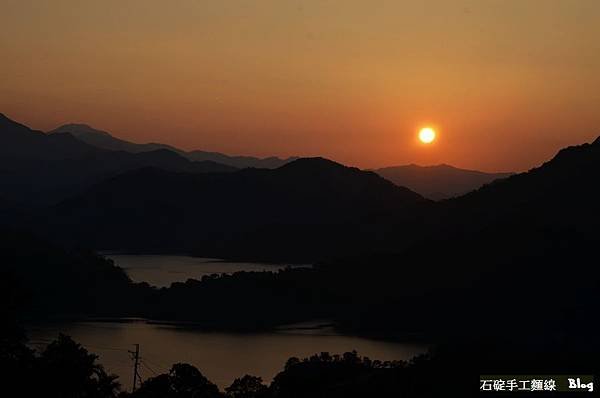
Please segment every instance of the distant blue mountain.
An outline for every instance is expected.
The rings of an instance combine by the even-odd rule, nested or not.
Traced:
[[[154,143],[148,143],[140,144],[127,141],[118,138],[105,131],[99,130],[85,124],[66,124],[49,132],[50,134],[59,133],[69,133],[86,143],[103,149],[127,151],[133,153],[138,153],[152,151],[159,149],[167,149],[177,153],[192,161],[210,161],[238,168],[250,168],[248,167],[274,169],[299,158],[293,157],[283,159],[276,157],[259,158],[248,156],[231,156],[216,152],[210,152],[198,150],[190,151],[185,151],[166,144]]]
[[[445,164],[433,166],[420,166],[412,164],[413,165],[398,166],[388,167],[374,170],[376,173],[400,186],[404,186],[432,200],[440,200],[463,195],[495,180],[505,178],[510,176],[514,173],[487,173],[479,171],[461,169]]]
[[[84,142],[71,134],[58,132],[49,134],[31,129],[0,114],[0,195],[10,201],[42,204],[55,202],[81,190],[103,179],[123,172],[145,167],[154,167],[175,172],[200,173],[213,172],[229,172],[237,168],[210,161],[191,161],[175,152],[164,148],[155,148],[147,152],[133,153],[125,151],[102,149]]]

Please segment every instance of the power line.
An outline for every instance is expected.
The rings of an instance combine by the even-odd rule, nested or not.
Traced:
[[[158,374],[157,372],[153,370],[150,366],[145,363],[145,361],[143,361],[142,360],[141,365],[147,369],[155,376],[159,375]]]
[[[155,368],[159,368],[160,370],[165,372],[168,373],[170,368],[169,366],[165,366],[163,362],[158,360],[155,361],[155,359],[150,360],[148,355],[146,354],[144,357],[144,361],[150,364]]]
[[[102,346],[82,343],[81,345],[87,348],[92,348],[104,350],[109,350],[121,352],[126,352],[131,354],[131,358],[134,362],[134,368],[132,392],[135,392],[139,382],[141,386],[142,380],[139,370],[141,364],[155,375],[159,374],[155,371],[148,365],[143,362],[140,353],[140,344],[134,344],[135,348],[135,351],[132,351],[125,348]],[[41,339],[35,339],[28,341],[28,344],[36,346],[47,346],[56,341],[49,339]]]
[[[125,348],[110,347],[102,346],[98,346],[94,345],[82,344],[86,347],[94,348],[98,349],[109,350],[125,352],[126,352],[130,351]]]
[[[106,350],[110,350],[117,351],[126,352],[130,351],[125,348],[114,347],[102,346],[94,345],[83,343],[81,343],[81,345],[87,348],[92,348]],[[52,343],[56,340],[36,339],[34,339],[27,342],[30,344],[38,345],[42,345],[46,344],[47,345]]]
[[[134,373],[132,391],[135,391],[142,382],[142,378],[140,374],[140,366],[142,366],[151,372],[155,376],[159,375],[159,372],[155,371],[154,367],[168,372],[168,367],[165,366],[159,361],[154,362],[154,358],[152,361],[145,356],[143,359],[140,355],[140,349],[139,344],[134,344],[135,348],[135,352],[124,348],[118,347],[102,346],[82,343],[83,347],[105,350],[109,350],[121,352],[126,352],[132,355],[129,361],[134,360]],[[55,340],[39,338],[41,339],[34,339],[29,341],[28,344],[40,346],[46,346],[54,342]]]

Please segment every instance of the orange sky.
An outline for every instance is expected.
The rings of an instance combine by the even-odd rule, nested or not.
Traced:
[[[266,0],[106,0],[102,1],[58,0],[36,1],[4,0],[0,14],[0,112],[43,131],[68,122],[84,122],[136,142],[159,141],[190,149],[214,150],[234,154],[324,156],[352,165],[371,167],[410,163],[428,164],[443,163],[491,171],[528,169],[553,155],[559,147],[591,140],[600,134],[600,0],[454,0],[450,1]],[[439,141],[428,147],[415,143],[418,128],[428,123],[438,127]]]

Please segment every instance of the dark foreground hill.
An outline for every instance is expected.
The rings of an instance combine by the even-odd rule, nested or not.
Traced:
[[[479,171],[462,169],[447,165],[427,166],[414,165],[388,167],[374,170],[376,173],[400,186],[404,186],[430,199],[435,200],[445,199],[462,195],[479,188],[495,180],[505,178],[514,173],[487,173]]]
[[[175,152],[188,159],[195,162],[209,161],[237,168],[265,168],[274,169],[299,158],[293,157],[283,159],[276,157],[259,158],[250,156],[233,156],[227,155],[217,152],[213,152],[197,150],[191,151],[185,151],[172,146],[158,143],[149,143],[139,144],[120,139],[105,131],[99,130],[84,124],[66,124],[55,129],[49,132],[50,134],[59,133],[70,133],[82,141],[99,148],[137,153],[153,151],[159,149],[166,149]]]
[[[368,236],[376,237],[383,231],[377,232],[378,226],[407,215],[412,207],[429,205],[426,200],[405,188],[398,187],[373,173],[351,168],[320,158],[308,158],[295,161],[275,170],[259,169],[247,169],[232,173],[210,174],[177,173],[151,168],[147,168],[119,175],[92,187],[85,192],[46,211],[43,216],[54,233],[60,233],[69,240],[96,248],[149,251],[196,251],[204,255],[271,259],[314,260],[318,254],[323,255],[349,249],[348,242],[359,243]]]
[[[530,344],[548,345],[553,341],[563,344],[562,335],[579,334],[578,343],[570,339],[573,349],[580,344],[597,344],[591,336],[600,324],[588,317],[600,296],[600,272],[597,266],[597,248],[600,243],[600,186],[595,182],[600,180],[600,142],[562,149],[551,161],[536,169],[495,182],[465,196],[436,204],[422,220],[428,225],[428,236],[400,253],[374,255],[337,261],[322,268],[330,273],[329,284],[343,271],[348,297],[352,297],[363,309],[351,308],[345,316],[349,327],[361,326],[372,330],[405,330],[408,323],[416,330],[444,331],[448,336],[465,333],[465,329],[481,338],[520,338]],[[388,315],[400,312],[404,316],[395,318]]]
[[[404,248],[401,230],[384,229],[397,240],[396,253],[376,253],[323,262],[311,269],[289,269],[274,273],[242,273],[204,278],[175,284],[165,290],[131,284],[120,270],[98,257],[63,250],[35,240],[15,241],[12,232],[2,236],[1,264],[18,274],[43,309],[57,313],[61,306],[87,314],[108,314],[197,322],[204,327],[260,328],[309,319],[331,319],[347,330],[386,337],[416,337],[437,343],[462,344],[480,354],[499,355],[510,366],[511,357],[500,351],[509,346],[511,354],[529,353],[531,358],[569,359],[583,353],[598,353],[600,325],[594,314],[600,295],[600,273],[597,267],[600,189],[594,182],[600,177],[600,142],[567,148],[539,168],[490,185],[461,198],[432,204],[373,175],[317,159],[303,160],[279,170],[247,170],[229,174],[189,175],[142,169],[135,180],[128,175],[116,177],[89,192],[56,208],[72,229],[85,239],[142,234],[145,240],[158,234],[157,243],[171,239],[160,227],[172,225],[171,217],[153,219],[134,230],[150,208],[169,209],[173,196],[186,198],[191,204],[203,199],[207,209],[200,213],[173,213],[176,220],[208,220],[220,218],[209,213],[218,202],[233,208],[245,193],[248,203],[261,203],[262,218],[278,221],[281,212],[297,227],[303,219],[311,228],[291,247],[287,228],[276,229],[277,238],[264,240],[258,231],[245,241],[264,245],[261,250],[314,251],[320,240],[332,239],[315,220],[330,221],[351,231],[337,240],[351,255],[358,241],[350,239],[355,234],[366,240],[364,225],[382,227],[378,216],[388,219],[386,197],[396,195],[428,230]],[[295,197],[305,204],[322,197],[322,191],[305,192],[299,176],[311,175],[322,190],[333,177],[337,181],[354,181],[358,172],[363,184],[341,184],[335,194],[347,199],[318,202],[329,204],[290,216],[289,207],[275,208],[271,196],[252,196],[251,192],[268,192],[289,205]],[[171,184],[157,194],[152,189],[152,181],[160,181],[160,174],[168,175]],[[366,211],[346,213],[347,205],[370,204],[364,208],[377,209],[377,217]],[[105,229],[98,236],[76,225],[77,221]],[[209,184],[219,196],[202,198],[204,184]],[[111,189],[124,190],[129,202],[111,196]],[[260,180],[264,190],[241,190],[243,180],[254,189]],[[237,225],[253,226],[254,215],[249,215]],[[278,190],[280,177],[289,183],[286,190]],[[116,227],[112,226],[123,214],[130,218]],[[515,360],[513,373],[521,370],[523,362]],[[446,366],[451,366],[462,351],[456,352]],[[226,225],[236,225],[237,216],[226,221]],[[344,224],[348,217],[360,222]],[[150,193],[157,199],[143,201]],[[545,361],[536,361],[535,366],[545,366]],[[382,196],[372,194],[377,186]],[[27,265],[34,267],[35,272],[28,272]],[[126,188],[134,181],[142,184]],[[563,356],[547,356],[556,351]]]
[[[39,204],[53,203],[69,196],[108,177],[130,170],[151,166],[174,171],[183,171],[191,173],[218,172],[228,172],[236,168],[209,161],[201,162],[193,162],[167,149],[158,149],[148,152],[134,154],[122,151],[113,151],[101,149],[87,144],[66,133],[48,134],[33,130],[0,114],[0,196],[19,202]]]
[[[315,236],[303,234],[300,249],[314,248],[318,239],[327,239],[313,222],[327,219],[356,233],[367,219],[381,229],[381,217],[389,220],[389,196],[407,206],[427,232],[403,249],[401,233],[385,229],[397,241],[397,252],[355,256],[319,264],[315,268],[204,277],[202,281],[189,280],[161,290],[131,283],[121,269],[90,252],[66,251],[39,239],[7,229],[0,233],[0,297],[3,319],[11,319],[12,304],[30,302],[29,315],[60,314],[133,316],[198,322],[201,327],[226,327],[259,328],[308,319],[331,319],[346,330],[386,337],[420,338],[447,348],[430,357],[407,363],[382,364],[350,353],[339,359],[324,353],[305,360],[291,359],[269,387],[252,378],[239,379],[233,392],[246,388],[274,397],[353,396],[475,396],[476,374],[597,374],[600,325],[595,315],[600,297],[600,273],[597,258],[600,235],[600,186],[600,141],[591,143],[565,149],[541,167],[486,186],[461,198],[432,204],[375,176],[318,159],[307,159],[278,170],[247,170],[229,174],[192,175],[145,169],[118,176],[55,208],[76,229],[76,220],[105,228],[104,234],[130,232],[128,223],[111,225],[119,212],[137,222],[148,216],[148,208],[169,209],[176,196],[192,204],[202,200],[207,209],[200,215],[174,212],[176,219],[211,220],[210,210],[221,204],[234,212],[237,204],[248,215],[244,222],[253,221],[240,197],[253,204],[267,220],[288,219],[297,226],[303,219]],[[2,328],[0,359],[10,382],[27,392],[38,389],[65,392],[61,371],[84,376],[86,383],[66,386],[98,386],[97,378],[79,372],[80,349],[62,336],[40,360],[21,361],[32,357],[23,345],[4,336],[14,328]],[[186,396],[189,392],[218,395],[215,387],[194,368],[177,364],[170,372],[148,380],[135,396]],[[311,212],[289,212],[293,199],[309,204],[319,199]],[[172,226],[171,218],[155,218],[150,222]],[[272,198],[252,192],[270,193],[281,200],[276,208]],[[109,221],[104,223],[96,209],[101,208]],[[124,202],[110,190],[126,193]],[[346,219],[356,219],[356,224],[339,224]],[[152,226],[151,233],[169,238]],[[261,234],[252,234],[255,242],[261,242]],[[114,396],[114,387],[101,396]],[[321,200],[325,190],[330,201]],[[357,202],[366,206],[356,212]],[[346,249],[355,242],[346,239]],[[210,185],[209,191],[195,189]],[[61,356],[65,347],[70,356]],[[92,356],[85,363],[95,363]]]

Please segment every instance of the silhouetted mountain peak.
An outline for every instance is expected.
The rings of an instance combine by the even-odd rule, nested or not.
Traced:
[[[381,178],[382,181],[389,182],[369,171],[364,171],[354,167],[349,167],[328,159],[321,157],[312,157],[310,158],[301,158],[286,164],[275,170],[282,172],[281,175],[285,175],[291,178],[304,178],[313,180],[317,179],[324,180],[329,180],[333,179],[339,182],[339,179],[345,180],[360,176]]]
[[[489,173],[473,170],[461,169],[447,164],[443,164],[427,166],[422,166],[414,164],[402,166],[393,166],[375,170],[376,173],[400,186],[404,186],[428,198],[436,200],[444,199],[461,195],[478,188],[497,179],[506,178],[513,173]]]
[[[61,126],[49,132],[49,134],[62,133],[70,133],[87,144],[103,149],[115,151],[124,151],[132,153],[139,153],[153,151],[159,149],[167,149],[175,152],[193,162],[210,162],[214,164],[221,164],[229,167],[238,169],[243,168],[261,168],[274,169],[298,158],[293,157],[283,159],[273,156],[265,158],[258,158],[250,156],[232,156],[216,152],[211,152],[199,150],[187,151],[165,144],[150,142],[152,143],[135,143],[118,138],[105,131],[97,129],[89,125],[80,123],[69,123]]]
[[[600,145],[600,136],[591,144],[596,145]]]
[[[134,155],[141,157],[151,157],[156,160],[171,161],[179,161],[190,162],[190,164],[195,163],[188,160],[184,157],[177,153],[165,148],[161,148],[146,152],[142,152]]]
[[[348,167],[334,161],[321,157],[308,157],[306,158],[300,158],[284,165],[279,168],[282,169],[314,169],[331,168],[344,169]]]
[[[48,138],[48,142],[58,141],[64,143],[76,143],[82,147],[86,147],[86,144],[77,139],[73,134],[64,132],[65,133],[61,132],[60,133],[56,133],[51,135],[46,138]],[[95,147],[88,146],[89,149],[97,150],[96,149]]]
[[[144,153],[154,154],[162,156],[167,156],[180,158],[184,158],[184,157],[166,148],[159,148],[157,149],[145,152]]]
[[[435,170],[445,170],[452,171],[456,170],[463,171],[471,171],[469,170],[464,170],[448,164],[443,163],[434,165],[422,165],[411,163],[406,165],[390,166],[375,170],[373,171],[378,172],[381,170],[385,170],[402,169],[415,171],[424,170],[434,171]]]
[[[235,171],[236,168],[209,161],[191,161],[165,146],[144,146],[145,151],[132,152],[126,151],[127,145],[136,145],[124,142],[125,149],[119,140],[112,137],[108,134],[83,124],[71,124],[63,126],[47,134],[40,131],[33,130],[2,115],[0,119],[0,184],[4,189],[1,195],[13,201],[38,204],[52,203],[73,194],[110,176],[145,166],[151,166],[177,172],[198,173],[219,173]]]
[[[429,202],[407,188],[399,187],[372,172],[351,168],[324,158],[302,158],[276,169],[249,168],[229,173],[189,173],[164,168],[139,168],[121,173],[94,185],[84,192],[65,201],[54,208],[56,219],[65,225],[83,225],[71,239],[92,241],[94,246],[107,248],[121,246],[144,248],[152,240],[152,246],[199,250],[218,256],[229,255],[242,256],[260,252],[267,256],[295,259],[313,259],[317,255],[335,253],[342,248],[336,245],[346,236],[359,246],[372,237],[370,227],[382,219],[402,219],[412,213],[409,208],[427,206]],[[122,224],[125,215],[127,226],[114,234],[99,233],[117,222]],[[267,252],[264,245],[277,248]]]
[[[435,168],[448,169],[457,170],[458,168],[454,166],[444,163],[442,163],[437,165],[431,166]]]
[[[0,113],[0,132],[11,132],[19,130],[20,131],[25,131],[29,132],[33,131],[28,127],[9,118],[4,114]]]
[[[106,137],[113,137],[108,132],[96,129],[87,124],[79,123],[69,123],[61,126],[49,132],[49,134],[60,133],[69,133],[75,136],[88,135],[100,135]]]

